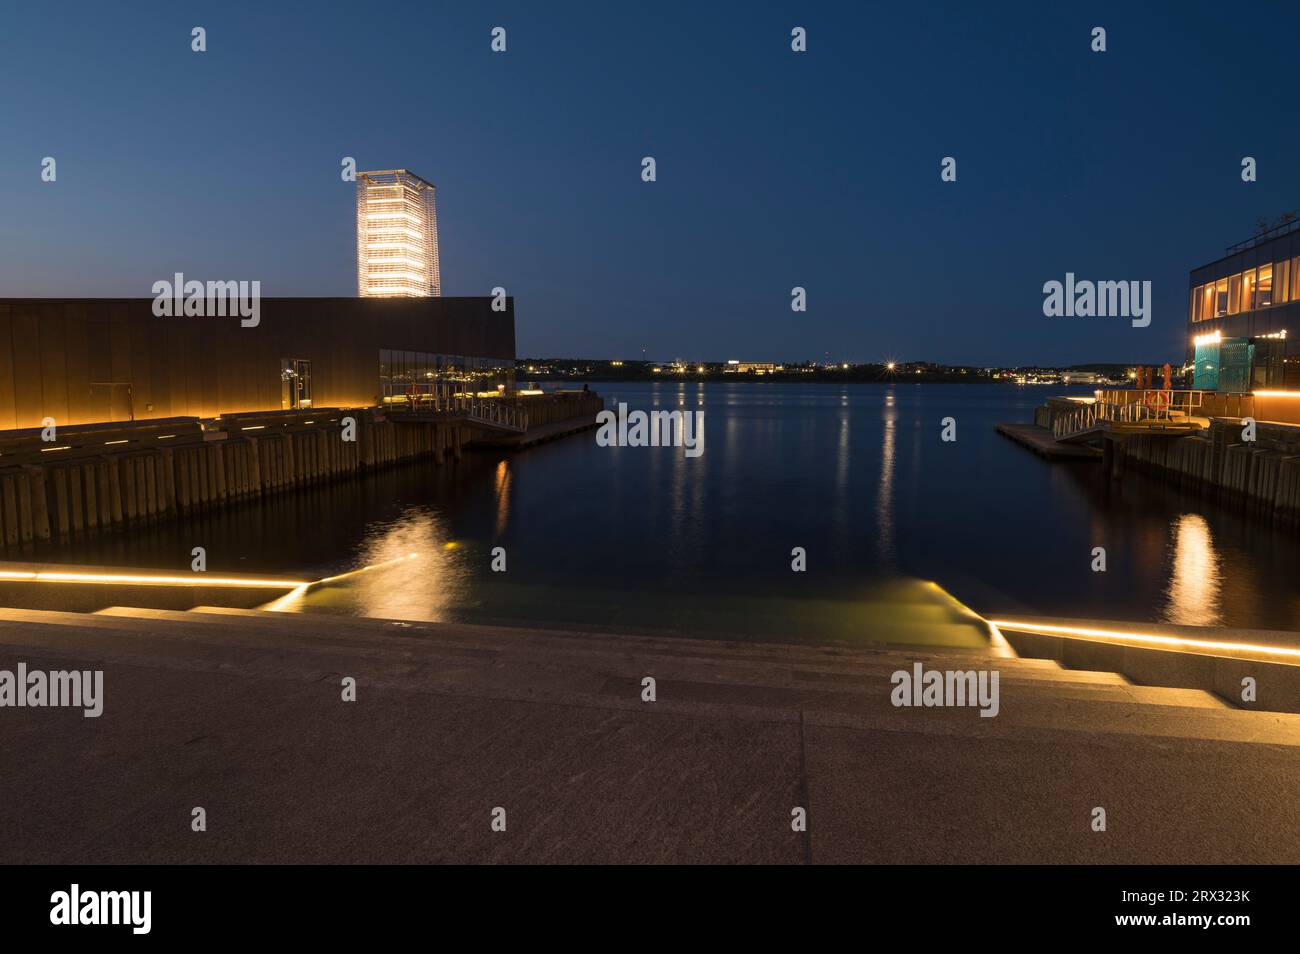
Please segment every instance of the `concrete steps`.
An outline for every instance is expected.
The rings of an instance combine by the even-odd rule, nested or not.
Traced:
[[[1240,863],[1300,863],[1295,805],[1300,804],[1300,716],[1231,709],[1204,692],[1136,686],[1111,673],[1064,670],[1051,659],[1002,658],[971,648],[899,647],[833,648],[393,621],[274,613],[116,609],[91,615],[0,609],[0,667],[103,668],[105,709],[97,720],[75,711],[6,708],[0,742],[0,820],[10,863],[262,862],[763,862]],[[927,668],[999,671],[1001,713],[985,719],[973,708],[895,708],[889,676],[918,660]],[[509,807],[509,834],[491,832],[488,813],[494,805]],[[208,810],[209,831],[196,836],[187,823],[194,804]],[[790,830],[791,805],[808,807],[809,832]],[[340,679],[357,678],[358,702],[341,702]],[[639,699],[644,675],[657,679],[657,702]],[[1106,808],[1109,831],[1091,830],[1093,806]]]
[[[1137,731],[1203,738],[1253,738],[1257,727],[1239,722],[1226,729],[1224,716],[1238,715],[1209,692],[1132,685],[1116,674],[1062,669],[1053,662],[921,649],[825,650],[803,646],[754,646],[675,639],[522,632],[454,624],[426,623],[394,626],[392,621],[259,612],[175,611],[114,607],[93,615],[7,609],[0,620],[0,647],[34,643],[47,653],[83,655],[105,663],[218,672],[253,678],[318,682],[348,674],[367,687],[419,693],[432,692],[548,701],[554,704],[640,707],[641,679],[654,676],[662,711],[722,710],[741,718],[785,718],[796,711],[819,715],[835,723],[899,725],[900,711],[890,700],[893,673],[919,662],[927,669],[998,670],[1001,711],[996,719],[982,719],[970,708],[939,707],[908,710],[904,717],[926,726],[981,733],[1027,727],[1068,731]]]

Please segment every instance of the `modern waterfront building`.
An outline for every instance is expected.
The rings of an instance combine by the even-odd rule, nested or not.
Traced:
[[[400,169],[356,173],[358,293],[360,297],[437,297],[441,294],[435,196],[435,186],[409,171]]]
[[[267,298],[260,301],[260,322],[245,328],[237,317],[155,316],[152,299],[0,299],[0,430],[39,427],[47,417],[62,425],[188,416],[211,418],[221,414],[317,407],[364,407],[407,401],[412,394],[434,390],[514,397],[514,301],[507,297],[505,311],[493,311],[491,298]]]
[[[1300,302],[1300,219],[1274,228],[1228,248],[1225,256],[1190,272],[1187,357],[1192,370],[1192,388],[1239,393],[1263,390],[1300,390]]]

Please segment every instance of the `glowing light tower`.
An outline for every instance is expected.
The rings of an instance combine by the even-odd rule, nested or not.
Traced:
[[[434,185],[406,170],[357,172],[357,244],[358,292],[360,297],[440,297],[440,280]]]

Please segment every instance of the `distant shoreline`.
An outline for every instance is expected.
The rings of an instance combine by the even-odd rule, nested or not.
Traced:
[[[516,361],[516,382],[544,383],[692,381],[717,383],[738,382],[807,383],[981,383],[1071,386],[1076,384],[1116,388],[1130,385],[1135,366],[1105,363],[1056,367],[1034,366],[992,368],[919,362],[897,362],[889,364],[784,364],[752,362],[662,362],[556,358],[521,358]],[[1065,382],[1066,375],[1082,379]]]
[[[791,374],[736,374],[716,373],[611,375],[602,373],[580,374],[541,374],[518,370],[515,376],[520,388],[526,384],[551,385],[580,385],[584,383],[663,383],[674,384],[697,383],[810,384],[960,384],[990,384],[1020,387],[1096,387],[1115,388],[1128,387],[1133,383],[1128,380],[1063,381],[1046,377],[1034,380],[1018,380],[1013,377],[995,377],[985,374],[978,375],[931,372],[872,377],[847,373],[836,374],[811,372]]]

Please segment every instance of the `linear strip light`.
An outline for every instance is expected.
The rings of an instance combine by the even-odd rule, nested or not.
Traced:
[[[1095,639],[1120,639],[1164,646],[1213,650],[1228,650],[1276,655],[1300,659],[1300,649],[1296,648],[1189,638],[1146,633],[1130,632],[1001,620],[989,620],[991,624],[999,628],[1041,635],[1059,635]]]
[[[272,588],[298,587],[306,582],[299,580],[254,579],[220,577],[129,574],[84,573],[57,571],[10,571],[0,570],[0,581],[70,583],[118,583],[152,585],[217,586]]]

